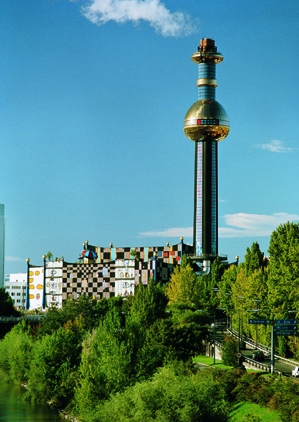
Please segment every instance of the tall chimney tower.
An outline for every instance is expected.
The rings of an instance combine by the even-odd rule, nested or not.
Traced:
[[[218,175],[217,152],[218,142],[222,140],[228,135],[230,128],[229,118],[225,110],[215,98],[217,84],[216,73],[216,64],[220,63],[223,59],[222,54],[218,52],[213,39],[201,39],[198,51],[192,55],[191,60],[199,65],[198,68],[199,73],[197,82],[198,92],[198,101],[193,104],[186,114],[184,122],[184,133],[191,140],[195,142],[195,174],[194,197],[194,211],[193,242],[195,258],[198,257],[198,260],[203,260],[204,267],[216,258],[218,254]]]

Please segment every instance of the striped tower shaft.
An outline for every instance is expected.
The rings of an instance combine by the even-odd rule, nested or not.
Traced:
[[[193,245],[195,245],[195,255],[209,255],[216,256],[218,253],[218,188],[217,162],[217,142],[211,138],[205,138],[204,141],[195,141],[195,179],[194,202],[194,216]],[[216,63],[199,63],[199,80],[216,80]],[[198,90],[198,100],[215,99],[215,95],[216,87],[209,85],[199,85]]]

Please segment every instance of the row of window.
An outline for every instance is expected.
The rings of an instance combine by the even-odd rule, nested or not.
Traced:
[[[219,125],[219,119],[197,119],[197,125]]]

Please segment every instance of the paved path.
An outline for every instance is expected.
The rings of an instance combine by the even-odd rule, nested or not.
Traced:
[[[296,366],[287,363],[282,360],[276,358],[274,362],[274,369],[279,371],[284,374],[284,375],[291,376],[292,370]],[[255,349],[251,349],[248,347],[247,349],[243,349],[242,352],[243,355],[251,359],[252,359],[252,354]],[[270,355],[266,353],[266,358],[260,362],[265,365],[269,367],[271,366],[270,363]]]
[[[278,358],[275,358],[274,365],[274,369],[278,371],[287,376],[291,376],[292,372],[292,371],[295,367],[295,364],[289,364],[282,360]],[[220,342],[222,342],[224,338],[224,337],[229,334],[225,330],[220,330],[217,328],[215,335],[216,340]],[[252,352],[258,349],[252,348],[248,345],[246,345],[246,349],[242,349],[241,351],[243,355],[251,359],[252,359]],[[270,353],[266,353],[266,357],[264,360],[260,361],[259,362],[269,367],[271,366],[270,363]],[[213,338],[213,334],[212,330],[210,332],[212,337],[211,341]],[[299,383],[299,378],[298,381]]]

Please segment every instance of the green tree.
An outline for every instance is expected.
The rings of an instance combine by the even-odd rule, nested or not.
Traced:
[[[46,255],[48,261],[53,261],[54,256],[53,255],[50,250],[49,252],[48,250],[48,253]]]
[[[112,298],[108,299],[104,298],[99,301],[94,301],[91,296],[81,295],[78,300],[70,299],[64,301],[61,308],[59,308],[54,306],[49,309],[47,313],[47,318],[44,319],[40,328],[39,329],[39,336],[43,336],[49,334],[51,334],[60,327],[69,322],[73,322],[77,319],[80,318],[80,323],[84,328],[85,331],[89,331],[98,326],[101,320],[108,312],[111,307],[115,307],[118,311],[119,314],[121,314],[123,303],[123,298],[121,297]]]
[[[187,259],[186,255],[183,255],[182,261],[180,266],[176,266],[173,273],[171,274],[170,281],[167,286],[166,293],[169,299],[169,304],[177,303],[190,304],[194,304],[197,300],[198,294],[198,290],[197,277]]]
[[[237,363],[237,359],[236,354],[238,351],[238,343],[233,336],[231,336],[227,335],[224,339],[221,346],[221,354],[222,360],[225,365],[232,366],[236,364]]]
[[[246,275],[250,275],[256,270],[260,268],[265,266],[265,262],[267,262],[268,261],[264,261],[264,254],[260,249],[258,242],[254,242],[251,247],[251,250],[248,246],[246,250],[245,261]]]
[[[158,367],[163,366],[165,362],[176,361],[182,361],[186,362],[196,355],[203,353],[203,342],[208,338],[208,329],[206,323],[204,326],[203,322],[207,323],[210,319],[207,314],[203,315],[195,311],[188,310],[174,317],[173,316],[168,319],[162,319],[158,320],[147,330],[146,334],[145,343],[143,348],[147,357],[145,363],[147,366],[146,372],[147,376],[153,374]]]
[[[76,334],[60,327],[57,331],[55,331],[50,335],[46,335],[35,342],[31,357],[32,361],[30,367],[28,386],[27,398],[32,398],[37,401],[50,401],[55,404],[64,406],[69,403],[73,396],[77,377],[76,369],[79,365],[80,361],[81,348],[81,341],[78,345]]]
[[[15,325],[0,343],[0,369],[13,381],[17,383],[27,383],[28,375],[32,354],[33,341],[30,335],[30,327],[23,319],[19,324]]]
[[[288,222],[281,225],[272,233],[268,250],[270,255],[270,274],[268,284],[268,306],[274,312],[277,319],[290,319],[289,310],[299,310],[299,291],[298,287],[299,283],[299,223],[292,223]],[[296,353],[299,358],[298,344],[296,337],[289,337],[286,348],[286,340],[279,339],[279,346],[280,350],[283,354],[287,354],[289,349]],[[293,313],[291,318],[297,318],[298,314]]]
[[[142,421],[147,422],[153,421],[160,422],[190,422],[194,421],[201,422],[226,422],[229,418],[229,411],[230,407],[224,389],[220,383],[212,378],[210,374],[205,372],[203,376],[200,372],[194,375],[191,372],[180,370],[182,366],[177,364],[161,368],[152,381],[148,381],[134,386],[121,393],[114,396],[97,409],[96,414],[91,420],[94,422],[108,422],[112,421],[127,422],[138,422]]]
[[[153,278],[149,282],[148,286],[146,286],[141,283],[137,286],[129,311],[130,314],[133,319],[141,323],[144,328],[148,328],[158,319],[167,317],[165,312],[168,301],[168,299],[164,291],[163,287],[159,284],[155,286]]]
[[[195,289],[194,289],[197,295],[196,300],[197,307],[201,309],[207,309],[214,312],[215,308],[219,306],[219,299],[218,295],[214,289],[218,289],[224,270],[223,265],[218,257],[212,262],[211,270],[209,274],[198,277]]]
[[[144,369],[144,362],[148,357],[143,349],[146,332],[140,324],[127,317],[125,331],[122,327],[122,322],[120,317],[115,309],[111,309],[105,318],[95,330],[87,336],[83,343],[83,347],[79,380],[75,395],[76,407],[81,414],[92,413],[95,409],[96,405],[109,398],[111,394],[121,391],[137,382],[137,381],[145,378]]]
[[[278,227],[272,234],[269,245],[270,263],[269,296],[269,303],[273,311],[278,312],[278,317],[285,318],[287,314],[288,310],[299,309],[299,291],[298,287],[299,281],[299,223],[292,223],[288,222]]]
[[[14,307],[14,303],[8,292],[6,291],[4,287],[0,288],[0,316],[19,316],[20,314]]]
[[[215,260],[213,262],[211,268],[211,281],[212,287],[218,287],[224,272],[224,267],[219,257],[217,256]]]
[[[219,289],[222,291],[218,292],[219,302],[219,307],[226,309],[225,312],[231,315],[233,307],[232,296],[232,287],[236,281],[238,274],[240,270],[240,266],[232,265],[226,270],[225,270],[219,283],[218,284]]]

